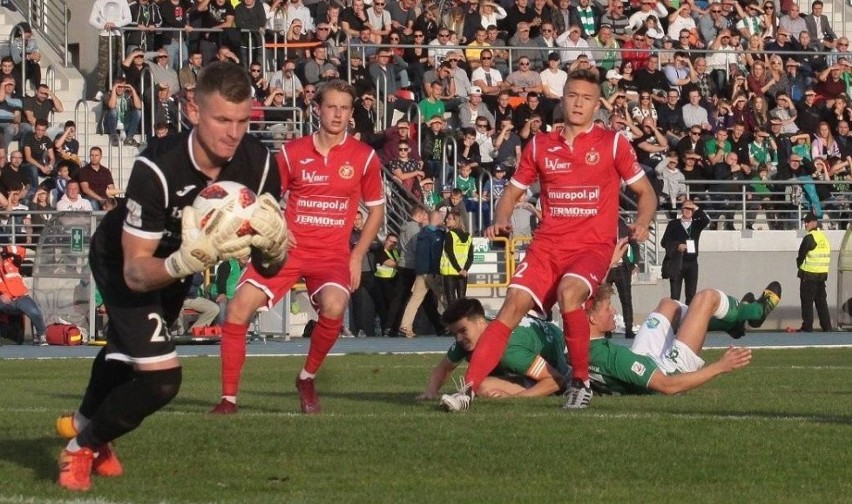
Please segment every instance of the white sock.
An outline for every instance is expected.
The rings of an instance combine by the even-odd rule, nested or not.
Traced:
[[[80,432],[86,428],[90,422],[90,420],[84,416],[78,411],[75,411],[73,418],[73,423],[75,428],[77,432]]]
[[[79,451],[83,448],[77,443],[76,437],[70,440],[66,447],[66,451],[74,453]]]
[[[231,403],[235,404],[237,403],[237,399],[236,396],[223,395],[222,398],[226,400]]]
[[[724,318],[727,314],[730,308],[728,297],[726,294],[719,290],[714,291],[719,295],[719,305],[716,311],[714,312],[713,317],[720,320]]]
[[[300,371],[299,375],[299,379],[302,380],[310,379],[314,379],[316,375],[315,373],[308,373],[304,368]]]

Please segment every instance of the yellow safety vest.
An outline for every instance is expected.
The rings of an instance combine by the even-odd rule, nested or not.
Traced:
[[[397,273],[396,267],[386,266],[377,262],[377,268],[374,276],[378,278],[394,278]],[[394,249],[390,251],[385,250],[391,258],[398,264],[400,260],[400,254],[398,250]]]
[[[453,245],[452,250],[457,263],[462,266],[466,263],[472,243],[472,235],[468,235],[467,241],[461,242],[458,234],[454,231],[449,231],[448,238],[452,240]],[[453,267],[445,250],[442,255],[440,262],[439,271],[441,275],[450,276],[456,276],[460,273]]]
[[[830,253],[831,249],[829,241],[823,232],[819,229],[815,229],[809,232],[816,242],[816,247],[808,252],[800,268],[805,272],[819,274],[826,274],[829,272],[830,260]]]

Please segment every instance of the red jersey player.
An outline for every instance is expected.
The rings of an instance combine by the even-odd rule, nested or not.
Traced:
[[[617,238],[618,203],[621,181],[625,181],[638,198],[638,215],[635,223],[630,226],[632,238],[644,241],[657,204],[655,193],[637,162],[635,153],[627,140],[617,133],[594,126],[593,119],[599,105],[600,89],[596,75],[586,70],[574,70],[570,74],[563,93],[564,126],[552,132],[536,134],[525,148],[517,172],[505,189],[496,207],[495,223],[486,230],[486,236],[493,237],[511,230],[511,213],[516,200],[538,178],[541,185],[542,219],[524,259],[516,268],[504,302],[496,318],[484,332],[472,356],[462,392],[442,396],[442,406],[451,412],[467,409],[474,394],[487,375],[495,368],[507,345],[511,331],[532,308],[547,314],[557,301],[562,315],[563,328],[572,368],[572,381],[567,393],[566,408],[586,408],[592,399],[588,369],[590,331],[583,305],[606,276]]]
[[[320,405],[314,386],[314,376],[339,335],[350,292],[359,286],[363,256],[376,236],[384,215],[384,195],[381,180],[381,166],[374,149],[346,134],[353,111],[355,88],[342,81],[331,81],[322,86],[316,99],[319,107],[320,128],[316,134],[283,144],[277,159],[282,180],[282,193],[287,193],[285,215],[288,228],[295,242],[282,269],[273,278],[265,278],[252,267],[248,269],[234,298],[228,305],[221,344],[222,374],[222,400],[211,412],[224,414],[237,412],[236,397],[246,352],[245,338],[249,321],[258,308],[273,306],[303,277],[310,297],[318,309],[318,322],[312,334],[306,363],[296,380],[302,412],[308,414],[320,413]],[[369,212],[360,239],[350,253],[349,240],[358,206],[362,198]]]

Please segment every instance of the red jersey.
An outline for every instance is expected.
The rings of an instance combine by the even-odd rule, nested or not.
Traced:
[[[367,207],[384,204],[384,194],[381,173],[381,165],[374,150],[365,144],[347,135],[341,143],[333,147],[325,158],[315,149],[313,135],[300,138],[284,144],[277,156],[282,185],[282,193],[288,193],[286,202],[285,217],[288,226],[295,236],[298,250],[307,250],[314,254],[331,255],[349,254],[349,239],[358,207],[362,199]]]
[[[578,135],[571,146],[563,140],[561,127],[550,133],[537,133],[524,149],[518,170],[509,182],[525,191],[538,177],[541,187],[542,220],[535,234],[535,242],[546,241],[561,249],[573,250],[603,244],[614,245],[617,238],[617,222],[621,181],[632,184],[646,175],[638,163],[635,152],[624,136],[613,131],[594,126],[591,129]]]

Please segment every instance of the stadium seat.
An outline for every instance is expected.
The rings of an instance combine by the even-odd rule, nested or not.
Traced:
[[[395,92],[395,96],[398,98],[413,101],[415,101],[415,97],[414,92],[410,90],[400,89]]]

